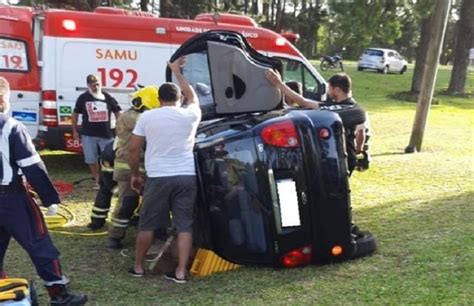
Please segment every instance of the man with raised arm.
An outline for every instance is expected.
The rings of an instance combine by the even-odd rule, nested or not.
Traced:
[[[130,139],[129,148],[129,163],[131,171],[131,187],[138,192],[143,192],[143,206],[141,210],[136,245],[135,263],[133,267],[129,269],[129,273],[136,277],[144,276],[143,259],[152,242],[154,230],[166,224],[171,210],[172,216],[172,222],[177,231],[178,265],[175,272],[166,274],[165,278],[176,283],[183,283],[187,281],[186,269],[192,244],[193,209],[197,191],[197,183],[193,150],[197,128],[201,118],[201,112],[197,96],[191,86],[181,73],[181,68],[185,63],[185,58],[180,58],[168,65],[179,84],[179,87],[173,83],[165,83],[160,86],[159,91],[160,108],[151,110],[141,115]],[[140,151],[146,141],[145,159],[146,183],[139,170]],[[185,104],[181,103],[184,97]]]

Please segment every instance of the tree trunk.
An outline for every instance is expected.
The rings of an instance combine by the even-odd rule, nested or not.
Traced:
[[[173,6],[170,0],[160,0],[160,17],[171,17]]]
[[[448,89],[448,93],[464,93],[466,80],[467,71],[469,63],[469,52],[470,48],[474,47],[474,1],[470,0],[463,0],[460,11],[460,18],[458,22],[458,29],[455,48],[453,56],[453,67],[450,81]]]
[[[432,25],[431,20],[431,15],[422,19],[421,24],[421,29],[420,40],[416,52],[416,58],[414,72],[412,80],[411,91],[413,93],[419,93],[421,88],[421,80],[422,82],[424,68],[426,57],[428,50],[428,46],[430,38],[430,30]]]
[[[146,12],[148,11],[148,8],[149,0],[140,0],[140,10]]]
[[[433,96],[441,51],[446,30],[451,1],[436,1],[432,15],[432,26],[428,46],[428,50],[424,67],[421,90],[418,99],[416,112],[409,144],[405,149],[405,153],[420,152],[428,115],[430,108]]]

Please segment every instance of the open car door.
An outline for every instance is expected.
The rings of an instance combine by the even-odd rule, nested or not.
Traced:
[[[223,115],[270,111],[281,107],[281,92],[268,82],[263,75],[268,68],[275,68],[278,64],[277,60],[262,55],[253,49],[246,41],[240,33],[229,31],[211,31],[195,36],[183,44],[171,57],[171,62],[182,56],[186,56],[187,61],[183,69],[183,74],[193,87],[198,95],[204,119],[214,118]],[[167,67],[166,81],[174,81],[170,71]]]

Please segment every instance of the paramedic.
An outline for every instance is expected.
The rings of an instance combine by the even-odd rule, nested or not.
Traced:
[[[39,196],[44,206],[49,208],[47,214],[54,215],[57,211],[57,205],[60,201],[59,196],[48,175],[44,164],[35,149],[30,137],[23,124],[8,116],[10,88],[6,78],[0,77],[0,213],[0,277],[6,277],[3,265],[4,259],[11,236],[23,247],[30,257],[39,275],[44,282],[51,300],[51,305],[84,305],[87,301],[87,296],[82,294],[75,295],[69,292],[66,287],[69,281],[62,273],[58,257],[60,253],[53,244],[45,224],[41,211],[26,190],[23,175]]]

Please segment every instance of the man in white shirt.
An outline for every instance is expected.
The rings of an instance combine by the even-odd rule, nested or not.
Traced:
[[[139,277],[144,276],[143,259],[152,242],[154,229],[166,226],[169,213],[171,210],[173,223],[178,233],[177,243],[178,251],[178,265],[175,272],[166,274],[164,277],[177,283],[186,283],[186,269],[192,244],[193,208],[197,191],[196,173],[193,152],[196,131],[201,118],[201,112],[197,96],[192,88],[181,72],[181,68],[185,63],[185,58],[179,58],[174,62],[167,64],[174,74],[181,88],[172,83],[165,83],[159,87],[159,97],[161,108],[148,111],[140,116],[130,139],[129,148],[129,163],[131,171],[131,185],[134,190],[141,193],[143,188],[143,206],[141,210],[136,245],[135,264],[128,272],[134,276]],[[146,184],[139,171],[140,152],[146,142],[145,158]],[[185,108],[181,106],[183,95],[186,102]]]

